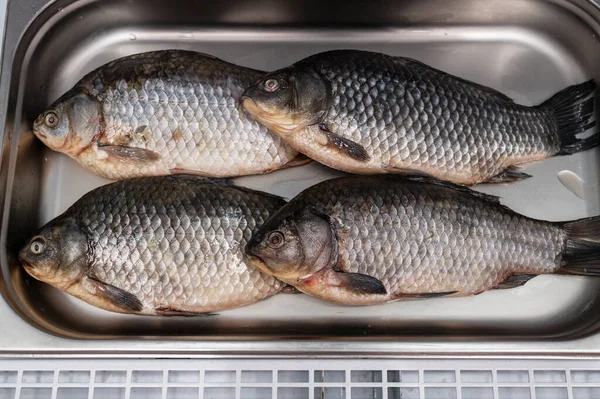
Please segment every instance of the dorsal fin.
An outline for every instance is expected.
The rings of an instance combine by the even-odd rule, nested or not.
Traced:
[[[180,178],[186,179],[195,180],[222,186],[228,186],[234,188],[243,192],[255,194],[281,201],[285,202],[289,201],[286,198],[270,193],[252,189],[244,186],[237,185],[232,179],[226,178],[217,178],[201,176],[189,173],[182,172],[182,173],[175,174],[168,177],[176,179]]]
[[[473,190],[468,187],[456,184],[448,181],[442,180],[427,176],[398,176],[398,178],[435,185],[452,189],[453,190],[468,194],[472,196],[476,197],[495,204],[500,204],[500,197],[495,195],[485,193]]]
[[[411,58],[401,57],[392,57],[398,62],[405,64],[410,64],[410,67],[426,68],[426,69],[434,71],[440,74],[445,75],[454,79],[458,82],[477,89],[482,92],[495,96],[502,100],[514,103],[514,100],[506,95],[490,87],[453,75],[428,65],[420,61]]]

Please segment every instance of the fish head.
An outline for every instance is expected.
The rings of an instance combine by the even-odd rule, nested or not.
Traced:
[[[277,215],[258,230],[246,246],[245,253],[249,262],[260,270],[292,285],[297,282],[309,277],[326,267],[332,267],[337,260],[337,244],[333,230],[327,217],[318,214],[309,209],[303,209],[278,219]]]
[[[68,217],[60,217],[47,224],[34,236],[28,242],[19,252],[19,260],[26,271],[35,278],[64,289],[77,280],[87,268],[87,253],[88,247],[86,237],[73,216]]]
[[[71,156],[75,157],[92,143],[103,130],[104,123],[101,104],[96,99],[82,91],[72,91],[67,93],[36,118],[33,125],[33,132],[43,143],[53,150],[65,153]]]
[[[320,75],[311,69],[291,67],[270,73],[253,85],[247,88],[242,96],[242,103],[247,112],[251,114],[253,118],[284,137],[292,134],[299,129],[318,123],[326,111],[328,95],[327,85]]]

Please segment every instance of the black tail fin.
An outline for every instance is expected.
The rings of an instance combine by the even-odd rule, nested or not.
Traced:
[[[546,106],[552,108],[558,125],[560,144],[561,148],[557,155],[567,155],[586,150],[600,144],[600,133],[596,130],[591,136],[581,139],[577,138],[576,135],[596,126],[596,120],[590,121],[594,116],[595,104],[595,94],[596,84],[592,79],[588,81],[577,85],[570,86],[559,92],[543,103],[541,106]]]
[[[577,220],[563,224],[564,229],[567,235],[566,246],[562,254],[561,263],[561,267],[557,273],[594,276],[600,276],[600,240],[600,216]]]

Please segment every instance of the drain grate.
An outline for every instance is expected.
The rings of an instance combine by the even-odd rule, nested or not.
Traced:
[[[0,399],[350,399],[600,399],[600,362],[581,360],[523,360],[371,359],[125,359],[9,359],[0,361]]]

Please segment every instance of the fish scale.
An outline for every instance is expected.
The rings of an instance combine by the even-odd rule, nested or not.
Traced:
[[[497,202],[496,198],[447,183],[425,178],[376,177],[356,176],[325,181],[303,191],[261,227],[246,249],[256,266],[307,293],[346,304],[363,304],[378,303],[430,294],[474,295],[495,287],[512,275],[537,275],[557,272],[564,264],[568,233],[563,224],[535,220],[517,214]],[[301,256],[286,269],[283,262],[293,253],[284,245],[279,253],[267,244],[271,232],[284,235],[286,242],[302,242]],[[350,283],[343,278],[353,274],[368,276],[383,284],[386,293],[363,292],[365,282]],[[313,234],[323,238],[321,229],[331,229],[334,242],[326,245],[335,252],[322,259],[328,252],[317,244],[303,247]],[[313,224],[322,219],[327,221],[327,226]],[[312,219],[306,230],[300,226]],[[346,289],[346,293],[331,293]],[[324,274],[333,269],[334,274]]]
[[[65,220],[75,220],[87,243],[86,265],[82,275],[137,298],[142,305],[134,313],[161,314],[161,310],[176,313],[201,313],[248,304],[279,292],[285,284],[246,264],[243,255],[243,247],[259,225],[284,204],[283,200],[274,196],[237,187],[228,182],[188,176],[131,179],[100,187],[85,195],[63,214],[48,225],[62,226]],[[106,306],[96,298],[98,289],[90,300],[88,292],[81,294],[80,285],[85,287],[85,283],[75,282],[66,290],[94,304],[112,310],[132,312],[131,309]]]
[[[515,165],[543,159],[555,155],[566,155],[592,148],[600,142],[598,131],[586,138],[576,138],[578,134],[594,126],[594,81],[589,81],[564,89],[540,105],[530,107],[518,104],[497,91],[443,72],[412,59],[356,50],[336,50],[313,55],[283,69],[269,73],[259,82],[248,88],[243,95],[244,106],[253,116],[284,138],[299,151],[324,164],[347,172],[367,174],[390,173],[426,174],[441,179],[469,185],[485,181],[512,181],[529,177],[515,169]],[[272,83],[272,89],[265,86]]]
[[[39,121],[34,124],[34,132],[53,149],[65,152],[101,176],[113,179],[119,179],[152,175],[163,175],[187,171],[215,177],[224,177],[262,173],[280,168],[295,158],[299,153],[285,144],[281,138],[248,116],[238,102],[244,90],[261,76],[261,72],[228,63],[205,54],[178,50],[165,50],[138,54],[122,58],[107,64],[86,75],[77,85],[50,107],[59,117],[82,110],[59,111],[59,107],[81,93],[89,96],[100,103],[101,123],[97,117],[93,122],[99,131],[90,144],[82,143],[80,147],[70,148],[72,141],[67,141],[61,148],[55,148],[52,143],[44,140],[56,133]],[[108,152],[112,146],[134,150],[124,155],[123,151]],[[76,138],[80,131],[69,132]],[[50,129],[40,135],[39,130]]]

